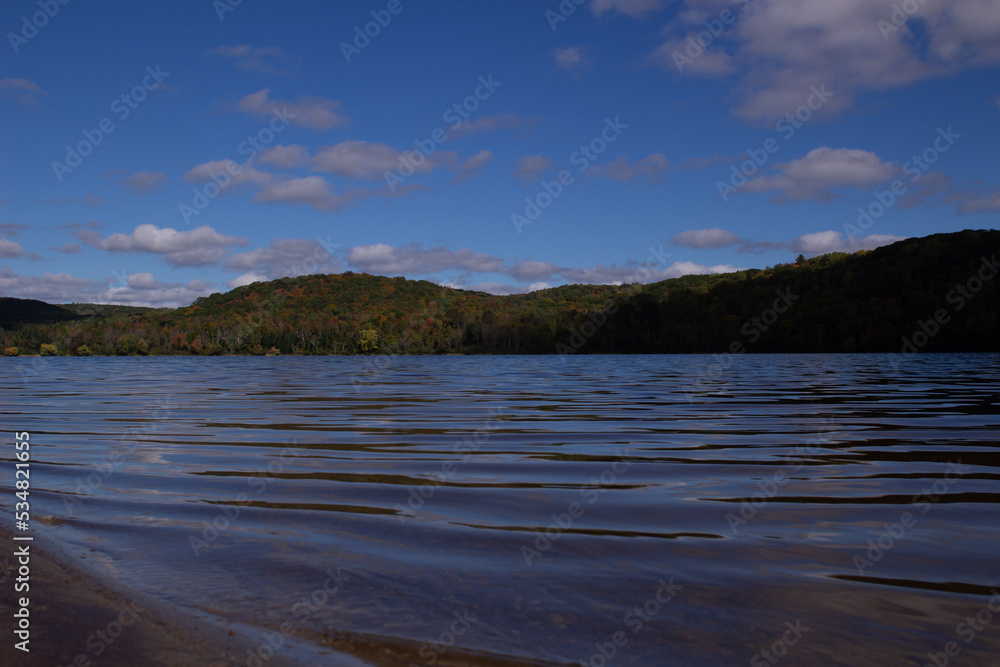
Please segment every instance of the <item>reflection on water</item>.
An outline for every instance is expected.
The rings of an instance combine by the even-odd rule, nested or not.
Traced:
[[[275,630],[285,625],[299,637],[364,653],[373,663],[660,665],[797,664],[924,664],[954,640],[964,665],[993,664],[1000,651],[1000,616],[977,632],[962,622],[988,606],[1000,581],[998,550],[1000,483],[1000,357],[993,355],[913,355],[895,370],[891,355],[812,355],[716,357],[696,356],[384,358],[245,358],[53,359],[19,373],[26,360],[2,360],[0,382],[15,402],[4,407],[5,422],[32,433],[34,516],[51,515],[51,535],[94,553],[116,578],[175,602]]]

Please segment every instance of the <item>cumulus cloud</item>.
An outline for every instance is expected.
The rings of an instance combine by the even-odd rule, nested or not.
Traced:
[[[0,273],[0,292],[20,298],[36,299],[53,303],[74,302],[174,308],[190,305],[196,298],[215,292],[212,285],[197,279],[184,283],[169,283],[158,281],[149,273],[130,274],[124,284],[117,282],[112,283],[74,276],[65,272],[55,273],[47,272],[40,276],[28,276],[16,274],[8,268],[1,268]]]
[[[5,78],[0,80],[0,95],[12,97],[18,104],[37,108],[41,108],[41,102],[38,98],[48,94],[35,83],[27,79],[21,78]]]
[[[226,262],[226,269],[242,271],[247,275],[264,276],[258,279],[272,279],[322,273],[338,273],[344,271],[344,266],[331,254],[339,245],[323,239],[312,240],[299,238],[285,239],[274,239],[265,247],[233,255]]]
[[[709,229],[687,230],[675,236],[671,241],[672,245],[694,248],[717,248],[730,246],[742,243],[742,239],[730,231],[719,228],[707,228]]]
[[[476,253],[468,249],[453,251],[440,246],[426,249],[421,244],[413,243],[399,248],[383,243],[355,246],[348,251],[346,261],[361,271],[384,275],[425,275],[441,271],[456,270],[471,272],[502,272],[504,263],[503,259],[492,255]]]
[[[609,11],[615,11],[626,15],[633,18],[640,18],[649,13],[659,9],[662,4],[662,0],[594,0],[591,4],[591,11],[596,16],[600,16]]]
[[[55,302],[92,302],[106,289],[106,283],[94,280],[76,277],[64,272],[54,274],[47,272],[40,276],[27,276],[16,274],[9,268],[4,267],[0,269],[0,292],[9,296]]]
[[[187,231],[178,231],[172,228],[160,228],[151,224],[138,225],[130,234],[116,233],[102,239],[96,232],[80,231],[76,233],[82,241],[93,247],[113,253],[128,252],[152,254],[161,256],[171,265],[177,267],[194,267],[215,264],[233,247],[247,245],[248,239],[232,236],[226,236],[219,234],[209,226],[203,226]]]
[[[240,186],[257,186],[258,190],[251,199],[257,203],[282,203],[292,205],[307,205],[320,210],[337,210],[350,203],[364,198],[398,196],[413,191],[414,187],[398,189],[396,193],[392,193],[386,188],[371,190],[357,188],[347,189],[340,192],[322,176],[290,177],[263,171],[246,164],[241,165],[229,160],[219,160],[204,163],[193,168],[183,177],[185,181],[199,183],[207,183],[213,180],[225,182],[226,178],[230,179],[227,186],[219,189],[222,194],[237,194],[241,191]],[[274,159],[283,160],[288,155],[273,154]],[[340,169],[344,163],[333,167]]]
[[[283,168],[296,168],[304,166],[309,161],[309,153],[307,147],[295,144],[290,145],[278,145],[263,151],[257,156],[257,162],[264,164],[271,164]]]
[[[552,158],[548,158],[541,155],[533,155],[529,156],[524,156],[518,159],[514,170],[512,174],[513,178],[520,181],[524,184],[532,183],[538,181],[548,170],[552,166],[553,162]]]
[[[701,249],[738,246],[737,251],[741,253],[759,253],[767,251],[780,250],[815,255],[833,252],[853,252],[864,249],[872,249],[907,238],[890,235],[870,235],[863,238],[847,237],[842,233],[831,230],[804,234],[794,239],[774,242],[745,239],[730,231],[720,228],[710,228],[683,231],[671,239],[671,245]]]
[[[843,234],[834,230],[806,234],[788,243],[792,250],[809,255],[818,255],[833,252],[855,252],[859,250],[869,250],[900,241],[906,238],[892,235],[879,235],[873,234],[862,238],[854,237],[847,237]]]
[[[171,283],[159,281],[150,273],[136,273],[128,276],[126,286],[110,286],[95,303],[111,303],[136,306],[165,307],[175,308],[189,305],[199,297],[209,295],[215,291],[214,286],[199,279],[195,279],[185,283]]]
[[[206,183],[214,179],[225,183],[225,179],[229,179],[228,185],[221,189],[222,193],[233,192],[228,189],[247,184],[264,185],[272,180],[272,174],[258,170],[251,165],[238,163],[230,159],[223,160],[213,160],[195,166],[184,175],[183,180],[192,183]]]
[[[741,270],[731,265],[707,265],[686,261],[676,261],[667,266],[659,265],[630,263],[620,267],[616,264],[579,268],[558,266],[549,262],[523,260],[514,263],[506,273],[517,281],[548,284],[560,280],[576,284],[608,284],[617,285],[641,282],[647,283],[694,274],[724,273]]]
[[[521,260],[514,263],[507,272],[508,275],[516,280],[524,282],[536,282],[554,280],[559,274],[561,270],[558,266],[550,262],[527,260]]]
[[[0,258],[17,258],[24,254],[23,248],[19,243],[0,238]]]
[[[322,171],[357,180],[378,180],[383,178],[385,172],[399,169],[403,153],[387,145],[357,140],[347,140],[335,145],[320,147],[312,161],[312,169]],[[431,171],[440,164],[442,157],[439,151],[415,166],[416,173],[425,173]],[[453,152],[451,156],[457,157]]]
[[[164,173],[143,171],[131,175],[124,180],[124,184],[138,194],[142,195],[149,194],[159,189],[169,183],[168,177]]]
[[[522,294],[533,290],[529,287],[495,282],[490,282],[464,283],[460,281],[448,281],[439,283],[442,286],[456,289],[479,292],[500,296],[516,294]]]
[[[231,289],[248,285],[257,282],[267,282],[269,279],[266,275],[254,272],[248,272],[226,282],[227,287]]]
[[[615,181],[624,182],[638,179],[647,180],[654,180],[662,176],[668,166],[667,158],[663,154],[654,153],[639,161],[633,163],[624,155],[611,162],[600,165],[591,166],[586,172],[591,175],[610,178]]]
[[[881,160],[875,153],[854,149],[833,149],[826,146],[811,150],[806,156],[790,162],[776,164],[773,169],[778,173],[759,177],[748,181],[741,189],[748,192],[777,191],[776,201],[785,201],[809,199],[827,201],[835,196],[834,190],[841,188],[866,188],[889,180],[900,171],[898,166]]]
[[[338,113],[340,106],[338,102],[317,97],[301,96],[294,102],[270,98],[271,88],[266,88],[241,98],[238,106],[239,110],[259,118],[268,116],[275,112],[286,114],[291,125],[304,127],[315,130],[324,131],[348,123],[348,119]]]
[[[387,172],[396,172],[404,165],[411,166],[415,174],[427,174],[441,167],[451,169],[455,174],[454,182],[460,182],[476,176],[493,156],[491,151],[483,150],[463,161],[456,152],[439,150],[416,161],[412,159],[416,151],[403,152],[384,144],[353,140],[347,140],[335,145],[321,147],[311,161],[313,170],[333,173],[340,176],[356,180],[382,180]]]
[[[637,265],[619,266],[613,264],[609,266],[600,265],[583,269],[561,268],[558,274],[570,283],[587,284],[608,284],[615,285],[653,282],[695,274],[696,275],[733,272],[741,269],[728,264],[711,266],[688,261],[676,261],[664,268]]]
[[[253,201],[260,203],[283,203],[295,205],[305,204],[320,210],[333,210],[345,204],[352,198],[348,195],[339,195],[335,193],[333,186],[320,176],[310,176],[283,180],[273,180],[269,182],[253,197]]]
[[[1000,5],[989,0],[955,0],[923,3],[901,28],[890,23],[897,0],[755,0],[743,11],[726,3],[701,0],[685,0],[674,21],[666,28],[663,44],[651,55],[667,70],[677,72],[674,52],[685,54],[688,38],[705,29],[703,21],[717,19],[725,6],[737,11],[739,19],[701,53],[684,65],[684,70],[722,76],[737,72],[735,114],[752,122],[771,123],[802,105],[812,85],[826,85],[835,93],[822,109],[823,115],[835,115],[852,107],[859,93],[903,87],[925,79],[1000,63]],[[613,0],[596,0],[592,8],[608,10]]]

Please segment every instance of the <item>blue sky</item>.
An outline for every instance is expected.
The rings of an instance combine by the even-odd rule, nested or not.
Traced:
[[[682,275],[771,265],[825,252],[876,247],[906,237],[995,226],[1000,206],[1000,4],[986,0],[780,0],[604,0],[468,3],[185,0],[101,3],[11,0],[0,11],[5,43],[0,48],[0,294],[46,300],[176,306],[256,280],[346,270],[429,280],[458,287],[508,294],[568,283],[646,282]]]

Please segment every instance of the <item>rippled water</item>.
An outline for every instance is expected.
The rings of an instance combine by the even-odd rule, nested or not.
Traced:
[[[275,630],[360,653],[375,664],[804,665],[924,665],[933,653],[963,666],[999,663],[1000,614],[988,610],[1000,577],[1000,355],[774,355],[692,356],[276,358],[77,358],[0,360],[6,428],[32,432],[34,517],[45,517],[51,535],[92,555],[119,580],[179,604]],[[12,500],[6,478],[0,504]]]

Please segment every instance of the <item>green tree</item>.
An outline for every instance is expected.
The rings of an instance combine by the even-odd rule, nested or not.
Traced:
[[[119,338],[116,344],[116,355],[126,356],[134,354],[136,352],[138,344],[137,338],[131,334],[125,334]]]
[[[379,346],[378,338],[378,334],[377,330],[367,329],[361,331],[359,337],[361,352],[372,352],[377,350]]]

